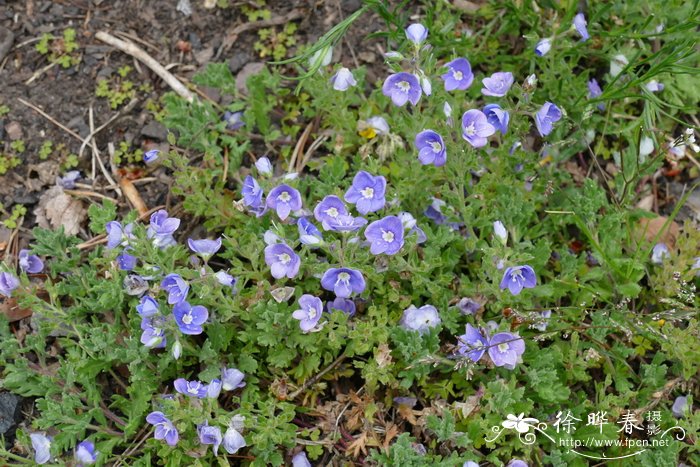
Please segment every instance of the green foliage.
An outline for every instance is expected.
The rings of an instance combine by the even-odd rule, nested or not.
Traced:
[[[80,56],[78,53],[79,46],[76,40],[76,31],[72,28],[66,28],[60,38],[44,32],[35,48],[40,54],[47,56],[50,62],[59,65],[64,68],[69,68],[80,63]]]

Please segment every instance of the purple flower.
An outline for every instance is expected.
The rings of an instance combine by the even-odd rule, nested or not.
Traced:
[[[594,78],[588,81],[588,88],[589,92],[588,97],[589,99],[593,99],[598,97],[602,95],[602,90],[597,80]],[[597,105],[598,110],[604,110],[606,105],[602,102]]]
[[[206,259],[213,255],[221,248],[222,242],[220,237],[215,240],[206,239],[194,240],[190,238],[188,240],[188,245],[191,250],[195,253],[199,254]]]
[[[298,219],[297,225],[301,243],[307,245],[317,245],[323,242],[323,237],[321,233],[315,225],[304,217]]]
[[[441,75],[441,77],[444,81],[444,87],[446,91],[452,91],[457,89],[462,90],[468,89],[472,84],[474,76],[472,72],[470,64],[468,60],[464,58],[458,58],[444,65],[449,69],[445,74]]]
[[[285,220],[289,215],[291,211],[299,211],[302,207],[301,195],[297,190],[285,184],[282,184],[272,189],[267,198],[266,205],[268,208],[275,209],[281,220]]]
[[[534,288],[536,285],[537,279],[533,268],[527,265],[517,266],[507,268],[503,276],[500,286],[501,291],[508,288],[512,295],[517,295],[521,292],[523,288]]]
[[[439,134],[432,130],[424,130],[417,134],[415,138],[415,144],[419,152],[418,158],[423,165],[433,164],[438,167],[444,165],[446,161],[446,148],[443,139]]]
[[[674,417],[678,418],[682,418],[686,416],[686,412],[688,412],[688,400],[686,396],[678,396],[675,400],[673,404],[671,409]]]
[[[374,176],[365,171],[359,171],[353,179],[352,185],[347,191],[344,196],[345,201],[355,204],[358,212],[363,215],[380,210],[384,207],[385,203],[386,179],[382,176]]]
[[[164,348],[166,345],[166,337],[163,327],[165,323],[164,319],[160,316],[155,316],[151,317],[143,317],[141,323],[142,334],[140,340],[143,345],[148,348]]]
[[[269,159],[263,156],[255,162],[255,167],[257,168],[258,172],[264,175],[268,176],[272,175],[273,171],[273,167]]]
[[[404,311],[400,321],[400,325],[407,330],[416,331],[422,334],[426,333],[432,328],[438,326],[441,322],[437,309],[431,305],[425,305],[417,309],[414,305],[412,305]]]
[[[203,445],[213,445],[215,455],[218,455],[218,449],[223,439],[220,427],[213,426],[209,426],[207,421],[203,424],[197,426],[197,430],[200,442]]]
[[[242,111],[233,112],[229,111],[226,111],[223,116],[222,120],[226,122],[226,129],[229,130],[234,131],[244,126],[243,118],[244,112]]]
[[[199,381],[188,381],[183,378],[179,378],[174,381],[174,387],[177,392],[191,397],[195,397],[201,399],[207,397],[207,385],[206,385]]]
[[[665,243],[658,243],[652,248],[651,262],[656,265],[660,265],[663,264],[664,260],[671,257],[669,249]]]
[[[7,272],[0,272],[0,295],[4,295],[6,297],[11,297],[11,293],[20,285],[20,282],[16,276],[11,273]]]
[[[573,23],[574,27],[581,36],[581,41],[585,41],[589,39],[589,34],[586,27],[587,26],[587,22],[583,13],[578,13],[574,18]]]
[[[151,164],[156,161],[159,157],[159,155],[160,151],[157,149],[153,149],[148,151],[143,154],[143,159],[144,163],[149,164]]]
[[[179,437],[178,432],[173,423],[160,411],[153,411],[146,418],[147,422],[155,426],[154,438],[160,440],[165,439],[168,445],[173,446],[177,444]]]
[[[421,23],[415,23],[408,26],[405,31],[406,37],[416,46],[420,46],[426,39],[428,34],[428,30]]]
[[[171,245],[175,243],[175,241],[172,234],[176,231],[180,224],[180,220],[177,218],[168,217],[168,212],[164,210],[160,210],[150,216],[150,223],[147,232],[147,237],[152,238],[155,246],[159,247],[163,247]]]
[[[398,217],[392,215],[373,222],[366,228],[364,233],[366,238],[371,244],[370,249],[371,253],[376,255],[383,253],[390,255],[396,254],[400,250],[404,243],[403,234],[403,225]]]
[[[495,366],[500,367],[502,366],[508,369],[513,369],[518,361],[519,357],[525,352],[525,343],[518,335],[507,332],[502,332],[493,335],[489,341],[488,353]]]
[[[504,97],[514,82],[514,78],[512,72],[496,72],[489,77],[482,80],[484,86],[481,91],[483,95],[498,97]]]
[[[314,209],[314,218],[321,223],[324,230],[331,230],[328,226],[329,222],[336,220],[340,215],[349,215],[346,206],[340,198],[334,195],[328,195],[321,200]]]
[[[208,311],[205,307],[200,305],[192,306],[186,301],[183,300],[177,303],[173,308],[173,313],[176,322],[181,332],[188,335],[200,335],[203,331],[202,324],[205,323],[208,318]]]
[[[301,308],[294,311],[292,315],[294,319],[300,320],[300,327],[302,331],[307,332],[314,328],[320,319],[323,311],[323,305],[320,299],[308,294],[304,294],[299,299],[299,305]]]
[[[113,249],[120,245],[126,244],[126,240],[133,238],[132,229],[133,231],[133,224],[129,224],[125,227],[122,227],[121,223],[114,221],[110,221],[105,225],[107,236],[107,249]]]
[[[510,460],[506,467],[528,467],[528,464],[524,461],[517,459],[513,459],[511,460]]]
[[[648,91],[653,92],[658,92],[662,91],[665,87],[664,84],[660,83],[656,80],[652,80],[645,84],[645,87]]]
[[[129,271],[133,270],[137,264],[138,258],[130,254],[125,250],[116,258],[117,264],[120,270]]]
[[[30,433],[30,437],[32,445],[32,447],[35,451],[34,455],[34,459],[37,464],[45,464],[50,460],[51,454],[50,455],[51,442],[50,438],[46,436],[42,433]]]
[[[85,440],[78,444],[76,448],[74,456],[76,461],[79,465],[89,465],[95,463],[97,458],[97,453],[94,445],[90,440]]]
[[[342,67],[331,77],[330,81],[334,89],[338,91],[346,91],[350,87],[355,86],[357,83],[352,73],[348,68]]]
[[[544,38],[539,41],[536,45],[535,50],[536,55],[541,57],[547,54],[551,48],[551,38]]]
[[[256,180],[251,176],[249,175],[245,178],[241,192],[243,196],[243,201],[246,206],[253,208],[258,208],[262,206],[263,191]]]
[[[532,326],[534,328],[539,330],[543,332],[546,331],[548,323],[552,313],[551,310],[546,310],[539,313],[539,317]]]
[[[220,379],[213,379],[206,387],[207,391],[206,394],[206,398],[217,399],[220,394],[222,387],[222,383]]]
[[[365,280],[360,271],[344,267],[342,268],[331,268],[326,271],[322,277],[321,284],[324,289],[335,293],[337,297],[344,298],[348,298],[354,293],[359,294],[363,292],[366,286]]]
[[[493,222],[494,234],[504,246],[507,242],[508,236],[508,232],[503,223],[500,220]]]
[[[72,170],[74,171],[69,171],[65,173],[63,177],[57,176],[56,179],[56,184],[64,189],[74,189],[76,181],[81,178],[80,172],[76,170]]]
[[[224,435],[223,442],[223,446],[227,453],[231,454],[235,454],[240,449],[246,446],[245,440],[241,434],[233,427],[229,427]]]
[[[18,256],[20,269],[28,273],[33,274],[39,273],[44,269],[44,265],[41,259],[36,255],[31,255],[28,249],[21,249]]]
[[[326,307],[328,312],[331,313],[334,311],[340,311],[347,314],[347,315],[352,316],[356,313],[356,306],[354,301],[346,298],[341,298],[337,297],[332,301],[328,301]]]
[[[300,266],[300,258],[290,247],[282,243],[266,246],[264,252],[266,264],[270,266],[272,276],[276,279],[280,279],[286,276],[291,279],[298,274]]]
[[[479,110],[469,110],[462,115],[462,137],[475,148],[484,147],[487,143],[487,137],[493,135],[497,129],[489,122],[487,116]]]
[[[312,467],[311,463],[309,461],[305,452],[306,451],[301,451],[299,452],[293,456],[292,461],[292,467]]]
[[[216,279],[221,285],[226,286],[231,288],[235,294],[235,288],[237,283],[237,279],[233,276],[224,271],[219,271],[214,275]]]
[[[422,92],[418,77],[416,75],[404,72],[401,72],[388,76],[383,85],[382,91],[385,96],[390,97],[394,105],[399,106],[403,106],[409,101],[416,106],[420,98]]]
[[[359,230],[362,227],[367,224],[367,220],[361,217],[354,217],[350,215],[340,215],[335,219],[328,223],[328,228],[333,231],[340,232],[351,232]]]
[[[546,102],[535,115],[535,122],[539,133],[543,137],[549,134],[553,128],[553,124],[561,119],[562,114],[559,108],[554,104],[550,102]]]
[[[458,337],[458,343],[457,352],[461,355],[465,356],[474,362],[478,362],[485,353],[488,346],[488,338],[481,331],[470,324],[467,324],[465,328],[465,334]]]
[[[165,276],[160,285],[162,289],[168,293],[168,303],[172,305],[185,300],[187,297],[189,290],[189,284],[178,274],[172,273]]]
[[[473,315],[481,308],[482,304],[478,301],[468,297],[464,297],[457,303],[457,307],[463,315]]]
[[[489,104],[484,107],[483,112],[486,115],[488,123],[492,125],[496,130],[500,131],[504,136],[507,132],[509,123],[509,113],[496,104]]]
[[[239,370],[235,368],[222,368],[222,389],[226,391],[231,391],[243,387],[247,384],[243,380],[245,377],[244,373]]]

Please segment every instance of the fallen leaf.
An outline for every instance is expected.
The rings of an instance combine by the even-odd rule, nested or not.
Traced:
[[[663,216],[659,216],[654,218],[644,218],[639,221],[637,225],[637,231],[638,239],[642,238],[649,242],[665,243],[669,248],[673,249],[680,232],[680,228],[678,224],[672,221],[658,238],[655,240],[656,236],[661,232],[668,218]]]
[[[366,432],[362,432],[357,438],[353,440],[353,442],[349,444],[345,452],[348,453],[353,457],[358,457],[361,451],[365,455],[367,454],[366,445],[368,440],[368,436]]]
[[[14,322],[28,317],[32,315],[32,310],[27,308],[20,308],[17,303],[16,299],[12,298],[0,297],[0,314],[4,315],[9,322]]]
[[[378,346],[375,356],[375,359],[379,368],[384,368],[392,363],[391,352],[391,348],[385,343],[383,343]]]
[[[55,229],[63,226],[67,235],[74,235],[78,233],[81,225],[86,216],[86,211],[81,201],[66,194],[61,187],[55,186],[48,190],[40,197],[38,205],[34,212],[38,225],[43,228],[51,228]]]
[[[388,450],[390,442],[398,434],[399,430],[397,425],[392,423],[393,424],[390,424],[386,430],[383,445],[384,450]]]

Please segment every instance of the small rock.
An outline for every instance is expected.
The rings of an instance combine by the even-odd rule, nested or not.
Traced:
[[[13,32],[8,29],[4,27],[0,26],[0,63],[8,53],[12,45],[14,40],[14,36]]]
[[[9,139],[13,141],[21,139],[23,134],[22,129],[20,123],[16,121],[12,121],[5,126],[5,130]]]
[[[6,436],[10,435],[21,419],[21,414],[20,405],[22,398],[14,394],[7,392],[2,392],[0,395],[0,435]]]
[[[218,89],[206,86],[201,86],[200,89],[206,96],[214,102],[219,102],[221,98],[221,94]]]
[[[341,2],[341,7],[344,13],[349,14],[347,13],[352,13],[361,8],[362,4],[362,0],[345,0]]]
[[[260,73],[264,68],[265,64],[261,62],[250,62],[252,63],[247,63],[237,75],[236,78],[236,88],[239,92],[243,94],[247,94],[247,87],[246,82],[249,77]]]
[[[228,61],[228,65],[230,70],[232,74],[238,73],[243,67],[246,63],[251,62],[252,56],[243,50],[237,50],[234,54]]]
[[[167,136],[168,132],[164,125],[154,120],[147,124],[141,131],[141,135],[144,137],[161,141],[167,140]]]
[[[198,51],[194,53],[194,57],[197,63],[201,65],[208,63],[214,55],[214,48],[210,46]]]
[[[201,40],[197,34],[193,32],[189,34],[188,39],[191,45],[194,50],[198,50],[201,49],[202,45]]]
[[[65,125],[70,129],[76,131],[82,138],[86,138],[90,133],[90,129],[84,119],[80,116],[76,116]]]

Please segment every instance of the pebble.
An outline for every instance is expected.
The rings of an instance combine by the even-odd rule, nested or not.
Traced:
[[[152,121],[143,127],[140,134],[144,137],[161,141],[167,140],[167,135],[168,133],[166,127],[160,123],[156,121]]]
[[[0,63],[5,57],[11,48],[14,41],[14,36],[13,32],[6,28],[0,25]]]
[[[17,140],[21,139],[23,135],[22,128],[19,122],[15,121],[10,121],[5,127],[5,131],[7,135],[10,140]]]

